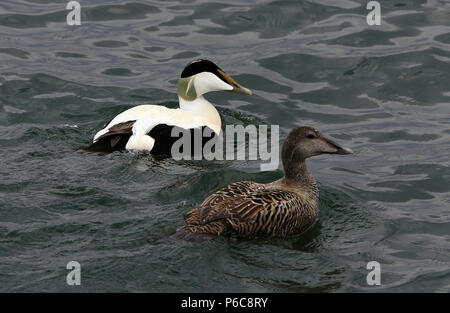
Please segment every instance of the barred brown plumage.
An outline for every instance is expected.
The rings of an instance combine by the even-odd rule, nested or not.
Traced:
[[[284,170],[284,177],[277,181],[267,184],[245,181],[232,183],[209,196],[197,207],[186,213],[185,218],[186,225],[177,230],[177,235],[182,238],[192,240],[232,234],[242,237],[249,237],[262,234],[266,235],[284,237],[302,233],[314,223],[318,215],[318,206],[319,190],[314,179],[307,169],[305,159],[309,157],[321,154],[353,154],[350,149],[344,148],[324,136],[316,130],[310,127],[297,127],[291,131],[283,145],[282,152],[282,158]]]

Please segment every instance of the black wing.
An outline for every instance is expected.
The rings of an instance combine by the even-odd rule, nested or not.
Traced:
[[[136,121],[129,121],[127,122],[119,123],[110,127],[108,130],[108,132],[99,137],[96,142],[95,142],[88,147],[82,150],[82,152],[90,153],[95,154],[107,154],[111,153],[115,151],[125,150],[125,147],[129,139],[133,132],[132,131],[133,126]]]

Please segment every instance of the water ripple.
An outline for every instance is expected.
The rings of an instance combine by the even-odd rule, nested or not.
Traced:
[[[78,260],[90,277],[84,278],[80,291],[156,291],[283,292],[448,291],[449,272],[450,174],[450,91],[447,80],[450,74],[450,4],[444,0],[382,1],[382,26],[367,26],[365,1],[354,0],[282,1],[252,0],[198,1],[82,1],[82,26],[66,26],[66,2],[47,0],[3,0],[0,10],[0,141],[2,145],[0,196],[0,291],[69,291],[64,283],[67,261]],[[91,142],[93,134],[115,115],[133,106],[148,103],[177,107],[176,82],[184,65],[195,58],[210,58],[255,94],[247,98],[227,93],[217,93],[206,96],[217,106],[224,124],[280,124],[281,140],[294,125],[311,125],[356,151],[352,157],[323,156],[311,159],[308,164],[321,187],[319,221],[300,237],[285,239],[258,238],[254,240],[218,239],[200,246],[171,238],[186,212],[209,194],[228,183],[239,180],[271,181],[281,177],[282,171],[258,172],[259,161],[176,162],[132,153],[115,153],[104,157],[80,155],[75,151]],[[366,263],[374,259],[382,264],[383,285],[374,289],[366,285]]]

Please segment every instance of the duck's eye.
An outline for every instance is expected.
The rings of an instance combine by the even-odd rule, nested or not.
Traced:
[[[312,139],[316,137],[312,134],[308,134],[307,137],[307,138]]]

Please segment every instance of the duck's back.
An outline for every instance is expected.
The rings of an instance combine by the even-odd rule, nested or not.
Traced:
[[[188,212],[185,217],[186,225],[180,231],[186,234],[209,234],[218,235],[231,233],[243,237],[247,237],[262,234],[284,237],[301,233],[314,223],[317,217],[317,195],[280,187],[277,183],[267,185],[244,181],[231,184],[208,197],[200,206]]]

